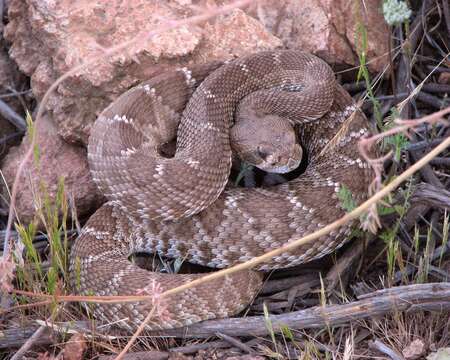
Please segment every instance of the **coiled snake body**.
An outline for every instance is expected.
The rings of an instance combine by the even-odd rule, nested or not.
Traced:
[[[345,214],[337,195],[343,185],[350,190],[356,202],[364,200],[372,174],[366,163],[361,159],[356,146],[357,140],[369,130],[367,120],[355,107],[350,96],[335,82],[332,71],[322,60],[301,51],[269,51],[255,54],[224,64],[214,63],[162,74],[126,92],[101,113],[92,129],[88,150],[91,172],[100,189],[109,200],[90,218],[73,246],[71,254],[71,270],[73,287],[79,294],[122,295],[164,291],[202,276],[194,274],[161,274],[141,269],[128,260],[130,254],[138,252],[156,253],[211,267],[221,268],[245,261],[314,231]],[[252,104],[298,123],[300,144],[308,155],[308,166],[301,176],[289,182],[266,188],[225,188],[231,164],[230,130],[234,122],[234,113],[241,100],[250,98]],[[261,276],[255,271],[243,271],[227,277],[220,281],[204,284],[163,300],[164,317],[161,313],[148,324],[150,329],[179,327],[199,321],[236,314],[250,302],[261,286]],[[288,253],[283,254],[256,269],[261,271],[292,266],[324,256],[343,244],[350,230],[348,225]],[[152,304],[138,303],[94,305],[95,316],[117,323],[131,330],[142,322]],[[160,155],[160,145],[169,141],[177,134],[177,149],[173,159]]]

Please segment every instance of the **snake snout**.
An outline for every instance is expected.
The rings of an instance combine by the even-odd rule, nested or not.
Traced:
[[[288,162],[287,166],[292,170],[296,169],[296,168],[300,165],[301,159],[296,159],[290,158],[288,161]]]
[[[273,173],[279,173],[281,174],[290,172],[296,169],[300,165],[302,158],[302,151],[300,146],[296,146],[295,150],[287,156],[283,156],[278,154],[271,154],[267,156],[264,162],[258,166],[262,170]]]

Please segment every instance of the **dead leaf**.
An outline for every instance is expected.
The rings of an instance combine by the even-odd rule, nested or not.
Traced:
[[[423,341],[419,339],[416,339],[403,349],[402,353],[406,360],[413,360],[418,359],[424,354],[425,350],[425,345]]]

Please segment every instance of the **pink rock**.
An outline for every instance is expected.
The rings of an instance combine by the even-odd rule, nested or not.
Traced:
[[[73,199],[80,216],[100,205],[103,199],[99,193],[95,184],[91,179],[86,159],[86,150],[81,147],[69,144],[59,137],[55,127],[45,115],[40,122],[37,142],[39,150],[39,161],[37,166],[33,158],[27,164],[22,174],[16,200],[15,209],[21,222],[26,224],[32,221],[36,212],[35,206],[39,203],[35,197],[43,194],[39,190],[41,181],[46,187],[49,195],[52,199],[56,195],[59,178],[64,177],[65,189],[69,199]],[[4,160],[2,170],[6,182],[11,189],[18,168],[29,146],[29,139],[27,135],[20,146],[12,148]]]
[[[83,61],[103,54],[106,49],[132,38],[140,34],[141,38],[127,50],[105,59],[68,77],[51,96],[46,106],[58,128],[59,133],[68,141],[87,143],[90,126],[97,116],[112,100],[132,86],[166,69],[215,60],[223,60],[264,49],[272,49],[281,45],[281,41],[266,31],[260,23],[240,10],[236,10],[230,14],[210,21],[203,31],[198,27],[184,26],[148,38],[150,34],[170,20],[179,20],[194,14],[189,2],[149,2],[145,0],[121,1],[100,0],[95,2],[84,0],[74,3],[70,1],[12,0],[9,10],[10,23],[6,26],[5,35],[12,44],[10,53],[25,73],[31,76],[33,93],[40,99],[55,79]]]
[[[363,2],[358,2],[343,0],[282,0],[278,1],[262,0],[257,10],[251,13],[256,17],[276,36],[281,39],[287,48],[299,48],[317,54],[333,65],[335,63],[355,66],[359,65],[357,46],[355,42],[357,33],[358,23],[362,24],[367,32],[367,58],[369,69],[373,71],[381,71],[388,61],[387,55],[388,49],[389,29],[381,13],[381,0],[367,0]]]
[[[102,56],[106,49],[130,39],[140,34],[140,40],[126,50],[102,60],[69,76],[50,96],[46,106],[48,116],[42,123],[43,137],[39,140],[42,157],[40,177],[50,186],[50,192],[55,193],[59,175],[65,177],[67,191],[72,191],[79,215],[88,212],[100,198],[95,186],[90,179],[85,150],[66,143],[56,135],[57,131],[67,142],[87,144],[91,124],[101,111],[118,96],[134,85],[164,70],[196,63],[227,59],[264,49],[272,49],[281,45],[281,41],[272,35],[256,20],[238,9],[228,15],[219,17],[205,24],[203,30],[194,26],[183,26],[148,38],[150,34],[171,20],[178,20],[194,15],[190,1],[164,2],[150,2],[146,0],[114,1],[108,0],[90,1],[11,0],[9,7],[9,23],[5,30],[5,36],[11,43],[10,54],[22,71],[31,77],[32,90],[39,101],[56,79],[83,61]],[[24,223],[31,220],[35,211],[33,204],[33,187],[28,181],[35,178],[36,172],[31,165],[23,179],[17,202],[17,212]],[[15,171],[27,145],[26,139],[22,146],[13,150],[4,162],[3,170],[10,185]]]

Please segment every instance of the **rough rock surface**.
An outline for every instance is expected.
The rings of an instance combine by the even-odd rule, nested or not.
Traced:
[[[230,14],[219,17],[205,25],[205,32],[196,27],[182,27],[153,37],[151,41],[141,40],[126,51],[102,61],[67,78],[51,96],[47,106],[49,116],[46,127],[53,121],[56,125],[59,133],[66,141],[86,143],[89,135],[90,126],[100,112],[115,98],[132,86],[163,70],[216,59],[225,60],[248,53],[281,46],[281,41],[268,33],[260,23],[240,10],[235,10]],[[103,55],[105,49],[142,33],[148,33],[157,29],[159,25],[168,19],[179,19],[193,15],[191,8],[183,3],[137,0],[125,2],[104,0],[94,2],[86,0],[76,2],[68,1],[12,0],[9,7],[9,23],[5,30],[5,36],[11,43],[10,55],[18,64],[21,70],[31,77],[31,85],[36,98],[41,99],[54,80],[87,58]],[[48,184],[55,184],[52,190],[56,190],[58,175],[65,175],[68,189],[72,191],[80,215],[92,209],[93,200],[98,199],[98,194],[90,180],[86,157],[82,149],[65,144],[52,131],[52,136],[48,136],[49,141],[42,141],[41,178]],[[29,220],[34,211],[32,187],[26,184],[21,189],[17,207],[18,215],[23,219]],[[11,185],[12,175],[26,146],[26,139],[21,148],[12,152],[5,161],[3,170],[8,174],[7,181]]]
[[[100,112],[114,99],[130,87],[165,69],[220,59],[225,60],[248,53],[281,46],[281,41],[268,33],[260,23],[240,10],[234,10],[231,14],[219,17],[205,25],[204,32],[193,26],[185,26],[154,36],[150,41],[144,36],[128,50],[77,72],[60,85],[47,104],[60,133],[66,140],[87,142],[90,126]],[[10,22],[5,29],[5,35],[12,44],[10,53],[25,73],[31,76],[33,93],[40,99],[56,78],[88,58],[102,55],[106,49],[140,34],[149,34],[168,20],[185,18],[194,14],[191,7],[174,2],[135,0],[128,2],[104,0],[94,2],[86,0],[76,2],[68,1],[12,0],[9,9]]]
[[[51,112],[61,134],[66,140],[86,143],[90,126],[100,111],[127,88],[165,69],[213,60],[225,60],[255,51],[279,47],[283,44],[288,48],[301,48],[315,53],[331,63],[359,64],[355,45],[355,33],[358,21],[364,24],[368,32],[368,59],[377,58],[368,65],[373,70],[380,70],[386,62],[388,29],[379,10],[380,0],[368,0],[358,6],[345,0],[307,0],[300,2],[293,0],[270,1],[265,0],[256,8],[247,10],[254,18],[237,9],[230,14],[209,21],[201,27],[187,26],[156,35],[150,40],[144,37],[128,50],[100,62],[69,77],[51,97],[47,107]],[[31,76],[33,91],[39,100],[54,80],[86,59],[104,54],[105,49],[129,39],[139,34],[147,34],[173,18],[179,20],[194,14],[193,8],[189,2],[135,0],[126,2],[105,0],[98,1],[80,0],[74,6],[72,1],[12,0],[9,7],[9,23],[5,30],[5,36],[12,44],[10,53],[19,65],[22,71]]]
[[[284,45],[288,48],[300,48],[312,52],[321,57],[331,64],[336,63],[354,66],[359,64],[357,52],[356,37],[358,30],[358,24],[362,24],[367,31],[367,56],[369,69],[373,71],[381,71],[387,63],[388,42],[389,30],[381,12],[382,1],[378,0],[353,1],[343,0],[282,0],[276,1],[262,0],[253,15],[261,21],[269,31],[282,40]]]
[[[86,159],[86,150],[81,147],[69,144],[57,135],[57,130],[48,117],[44,116],[41,120],[37,141],[39,148],[39,164],[37,168],[33,159],[27,164],[20,180],[20,185],[16,201],[16,212],[22,223],[28,223],[32,221],[35,214],[35,196],[39,189],[41,180],[46,184],[48,193],[52,195],[56,195],[59,178],[64,177],[65,189],[70,201],[72,198],[76,207],[85,211],[95,209],[103,200],[90,176]],[[5,158],[2,171],[7,184],[12,185],[16,172],[30,141],[27,135],[20,146],[13,147]]]

